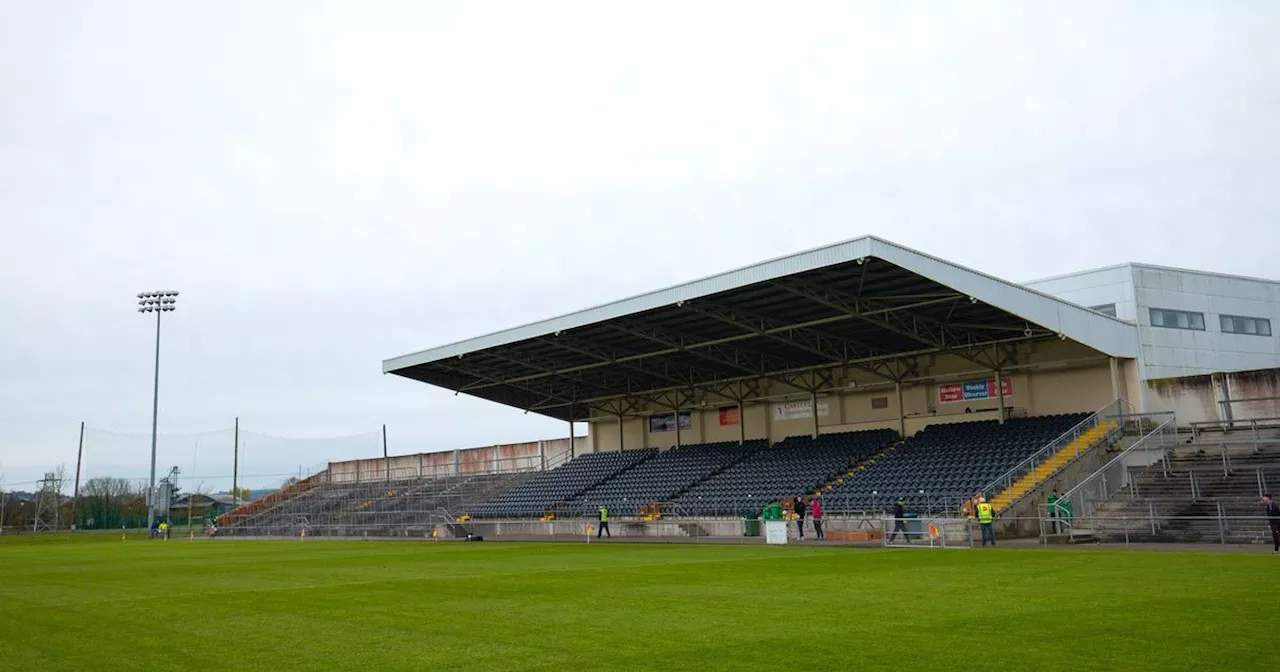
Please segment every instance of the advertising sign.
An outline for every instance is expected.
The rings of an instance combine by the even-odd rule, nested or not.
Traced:
[[[673,431],[675,430],[675,421],[673,413],[663,415],[649,416],[649,433],[655,433]],[[690,412],[679,412],[679,425],[681,430],[688,430],[692,428],[692,420]]]
[[[809,418],[813,417],[811,400],[803,400],[777,403],[773,404],[773,420],[789,420]],[[823,398],[818,398],[818,417],[826,417],[829,411],[827,400]]]
[[[995,380],[968,382],[938,385],[938,403],[952,403],[976,401],[998,398]],[[1002,379],[1003,394],[1006,398],[1013,396],[1013,387],[1011,379]]]

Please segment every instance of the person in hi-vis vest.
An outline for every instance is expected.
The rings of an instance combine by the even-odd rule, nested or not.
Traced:
[[[602,505],[599,508],[599,528],[597,532],[598,539],[602,534],[606,534],[611,538],[611,532],[608,525],[609,516],[607,508]]]
[[[992,546],[996,546],[996,542],[993,525],[994,510],[991,504],[987,502],[985,496],[981,496],[976,507],[977,518],[980,523],[982,546],[986,546],[989,538]]]

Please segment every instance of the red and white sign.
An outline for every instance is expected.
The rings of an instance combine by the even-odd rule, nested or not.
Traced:
[[[719,426],[737,426],[740,422],[740,414],[738,406],[729,406],[719,408]]]
[[[938,403],[954,403],[992,399],[999,397],[994,379],[985,381],[969,381],[961,383],[938,385]],[[1014,395],[1012,381],[1006,378],[1001,380],[1001,385],[1004,397],[1010,397]]]

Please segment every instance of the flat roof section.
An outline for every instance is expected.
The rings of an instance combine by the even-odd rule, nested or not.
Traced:
[[[1114,357],[1136,357],[1137,339],[1135,326],[1021,286],[877,238],[868,236],[772,260],[570,314],[385,361],[383,371],[561,419],[582,418],[596,401],[835,367],[859,367],[891,379],[884,364],[907,355],[943,352],[968,353],[1003,342],[1065,337]]]

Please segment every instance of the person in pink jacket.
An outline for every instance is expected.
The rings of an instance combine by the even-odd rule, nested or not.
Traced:
[[[825,537],[822,527],[823,510],[818,498],[815,497],[811,499],[811,517],[813,526],[818,540],[824,539]]]

